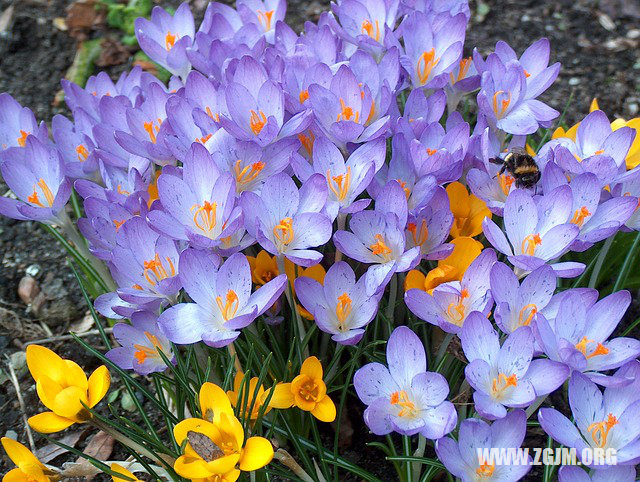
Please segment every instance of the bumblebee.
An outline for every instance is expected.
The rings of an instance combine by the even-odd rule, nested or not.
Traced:
[[[528,154],[524,148],[513,147],[503,159],[497,158],[490,159],[490,162],[497,164],[503,164],[498,174],[502,174],[506,170],[515,180],[516,187],[528,189],[533,188],[537,183],[541,176],[539,168],[533,157]]]

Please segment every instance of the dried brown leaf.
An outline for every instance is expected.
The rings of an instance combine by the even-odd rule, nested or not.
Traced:
[[[36,452],[36,456],[42,463],[46,463],[67,452],[68,450],[53,443],[52,443],[40,448]],[[79,430],[68,433],[58,441],[73,448],[82,437],[85,431],[83,430]]]

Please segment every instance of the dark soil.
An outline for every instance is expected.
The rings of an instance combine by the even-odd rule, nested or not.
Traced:
[[[538,38],[545,36],[551,39],[552,62],[561,61],[562,67],[558,80],[542,99],[561,112],[566,107],[565,122],[571,125],[586,114],[591,99],[597,95],[601,108],[611,117],[633,118],[639,112],[640,56],[640,3],[627,0],[491,0],[480,2],[476,0],[471,3],[472,20],[466,43],[468,52],[475,46],[484,54],[492,50],[497,40],[505,40],[519,53]],[[13,386],[6,379],[6,357],[22,349],[27,342],[65,333],[71,324],[83,319],[86,308],[61,247],[36,223],[18,222],[0,216],[0,370],[0,437],[13,430],[24,443],[24,430]],[[53,106],[53,100],[60,87],[59,81],[73,62],[77,42],[54,26],[54,18],[65,17],[70,0],[0,0],[0,14],[13,3],[14,13],[9,28],[0,34],[0,92],[9,92],[18,102],[33,109],[38,119],[49,121],[54,114],[67,112],[64,105]],[[362,407],[356,402],[349,412],[354,426],[353,444],[342,453],[385,480],[394,480],[395,476],[384,471],[382,454],[370,448],[362,448],[363,440],[372,440],[360,422]],[[287,21],[299,31],[306,19],[314,20],[329,5],[327,0],[290,0]],[[18,298],[18,284],[28,271],[34,276],[39,287],[47,295],[36,311]],[[74,359],[88,370],[95,368],[97,361],[69,342],[48,345],[63,356]],[[17,372],[27,407],[36,407],[38,403],[30,376],[24,370]],[[547,437],[540,432],[527,438],[527,446],[544,446]],[[628,324],[639,315],[638,296],[635,292],[633,305],[623,324]],[[197,18],[201,18],[205,1],[193,0],[192,4]],[[129,66],[131,61],[108,69],[114,77]],[[528,480],[541,480],[541,468],[534,468]],[[558,408],[566,408],[566,401],[560,396],[551,400]],[[159,1],[164,6],[178,6],[179,0]],[[0,459],[0,474],[8,468],[3,455]],[[7,187],[0,181],[0,196],[6,193]],[[39,437],[36,443],[40,447],[47,443]],[[92,32],[93,37],[106,32]],[[89,339],[98,346],[100,340]]]

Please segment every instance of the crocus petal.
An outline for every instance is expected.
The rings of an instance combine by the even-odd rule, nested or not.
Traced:
[[[29,418],[28,422],[31,428],[40,433],[54,433],[62,431],[75,423],[73,420],[59,416],[52,412],[43,412]]]
[[[108,370],[106,366],[102,365],[94,371],[88,379],[88,405],[92,408],[105,396],[110,386],[111,378]]]
[[[257,470],[270,463],[274,455],[273,446],[268,440],[262,437],[250,437],[246,442],[239,461],[239,466],[240,470],[249,472]]]
[[[319,420],[325,422],[333,422],[336,417],[336,407],[334,403],[328,396],[324,396],[316,405],[314,409],[310,412]]]

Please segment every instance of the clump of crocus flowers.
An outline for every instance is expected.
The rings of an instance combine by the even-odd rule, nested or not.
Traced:
[[[167,84],[137,66],[114,82],[104,72],[89,78],[85,86],[61,82],[72,118],[57,115],[48,126],[6,93],[0,101],[0,173],[12,194],[0,198],[1,215],[39,222],[65,242],[93,304],[102,335],[100,348],[82,342],[102,363],[88,377],[80,366],[43,346],[28,346],[26,357],[38,397],[47,410],[28,414],[30,428],[50,435],[82,423],[107,433],[132,453],[130,460],[91,461],[83,470],[105,471],[115,480],[233,481],[241,477],[313,480],[377,479],[342,449],[364,442],[347,434],[363,423],[376,439],[367,450],[381,450],[400,480],[429,480],[444,472],[464,480],[520,480],[530,466],[506,466],[476,457],[476,448],[520,447],[536,419],[553,446],[618,450],[617,466],[566,467],[558,471],[559,480],[635,480],[640,451],[634,415],[637,410],[640,343],[624,317],[638,283],[633,271],[640,241],[640,119],[610,119],[594,99],[586,116],[570,128],[558,122],[559,112],[539,99],[560,73],[547,39],[536,40],[522,53],[500,40],[485,57],[464,42],[471,13],[467,0],[340,0],[298,33],[285,24],[285,0],[238,0],[235,8],[211,2],[197,27],[187,2],[171,13],[157,6],[149,19],[137,19],[134,33],[143,52],[172,75]],[[2,444],[16,466],[5,480],[55,480],[67,471],[43,464],[20,442],[3,438]],[[550,406],[549,395],[567,393],[569,407]],[[511,165],[514,151],[529,156],[522,165]]]

